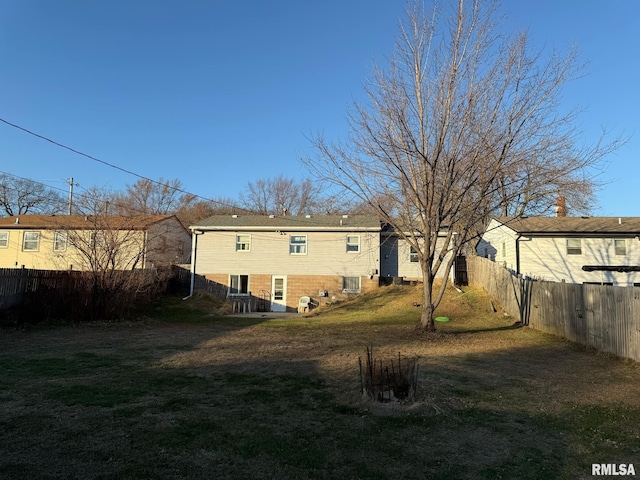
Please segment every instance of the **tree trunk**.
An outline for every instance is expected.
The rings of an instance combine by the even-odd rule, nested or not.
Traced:
[[[434,311],[432,297],[432,291],[433,285],[429,275],[424,277],[423,288],[423,299],[420,325],[426,331],[435,331],[434,315]]]

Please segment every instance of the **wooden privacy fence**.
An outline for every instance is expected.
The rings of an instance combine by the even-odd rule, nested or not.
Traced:
[[[75,272],[25,269],[3,268],[0,271],[0,310],[15,306],[21,304],[26,296],[30,294],[36,293],[44,288],[51,289],[65,288],[72,282],[76,280],[73,276]]]
[[[135,307],[151,301],[167,291],[169,281],[173,274],[170,269],[157,269],[125,271],[119,270],[100,272],[35,270],[31,269],[0,269],[0,326],[15,326],[28,323],[33,324],[50,319],[59,319],[67,321],[80,321],[122,318]]]
[[[519,319],[522,323],[540,331],[564,337],[569,340],[626,358],[640,361],[640,287],[620,287],[600,285],[563,283],[540,281],[519,277],[495,262],[477,256],[467,258],[469,281],[481,286],[500,303],[505,312]]]

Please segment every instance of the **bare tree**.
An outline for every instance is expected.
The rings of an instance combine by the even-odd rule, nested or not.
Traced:
[[[213,215],[228,215],[242,213],[246,212],[246,210],[236,206],[234,200],[227,198],[220,197],[210,200],[198,200],[195,196],[190,202],[187,197],[185,202],[178,208],[176,215],[185,226],[195,225],[198,221]]]
[[[525,185],[532,197],[540,200],[543,187],[552,179],[569,174],[579,177],[617,146],[618,141],[580,148],[574,124],[576,113],[563,114],[558,111],[558,101],[562,86],[580,72],[575,50],[563,56],[530,54],[525,33],[510,37],[496,30],[496,7],[494,2],[457,0],[449,12],[436,8],[429,14],[422,10],[420,1],[408,9],[407,19],[402,23],[395,50],[386,69],[377,68],[366,90],[368,102],[354,105],[349,114],[351,133],[349,143],[330,144],[320,136],[312,138],[317,154],[304,161],[316,175],[344,189],[376,211],[416,251],[423,277],[422,328],[434,329],[434,312],[444,296],[446,281],[434,291],[434,280],[439,272],[447,276],[457,255],[474,234],[474,229],[491,213],[523,200],[519,196]]]
[[[7,174],[0,174],[0,206],[8,216],[30,214],[42,214],[59,213],[63,211],[65,202],[61,194],[43,184],[28,179]]]
[[[89,294],[91,315],[112,317],[126,311],[142,296],[155,292],[169,275],[169,271],[156,268],[184,261],[189,242],[179,243],[179,232],[184,233],[184,228],[177,219],[167,215],[126,215],[114,214],[115,208],[112,203],[114,196],[110,191],[94,187],[77,196],[75,207],[77,214],[51,217],[57,230],[55,240],[60,249],[58,255],[62,267],[81,271]]]
[[[137,180],[133,185],[127,185],[125,193],[117,195],[114,201],[121,213],[140,214],[162,214],[175,213],[186,203],[193,201],[194,197],[182,192],[182,182],[178,179],[167,180],[160,177],[157,181],[145,178]]]
[[[241,195],[242,206],[255,213],[280,215],[284,212],[294,215],[317,212],[319,208],[321,188],[319,184],[312,182],[309,178],[298,180],[280,176],[269,179],[260,179],[253,182],[248,182],[246,193]]]

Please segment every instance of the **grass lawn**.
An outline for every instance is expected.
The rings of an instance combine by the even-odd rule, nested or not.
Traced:
[[[483,479],[559,479],[591,478],[591,463],[632,463],[640,476],[640,370],[635,363],[619,360],[525,328],[514,327],[514,319],[493,312],[489,299],[480,289],[450,290],[437,315],[451,317],[451,322],[438,324],[439,333],[426,335],[417,330],[419,289],[390,287],[305,317],[279,319],[219,317],[203,296],[186,301],[168,299],[144,320],[127,324],[56,327],[0,332],[0,478],[5,479],[306,479]],[[370,402],[360,392],[357,358],[366,356],[366,346],[373,346],[376,358],[390,359],[402,355],[419,358],[419,383],[415,402],[408,404]]]

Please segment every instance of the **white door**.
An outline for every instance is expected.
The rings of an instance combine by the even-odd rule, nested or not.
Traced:
[[[286,312],[286,276],[272,276],[271,299],[271,311],[276,312]]]

